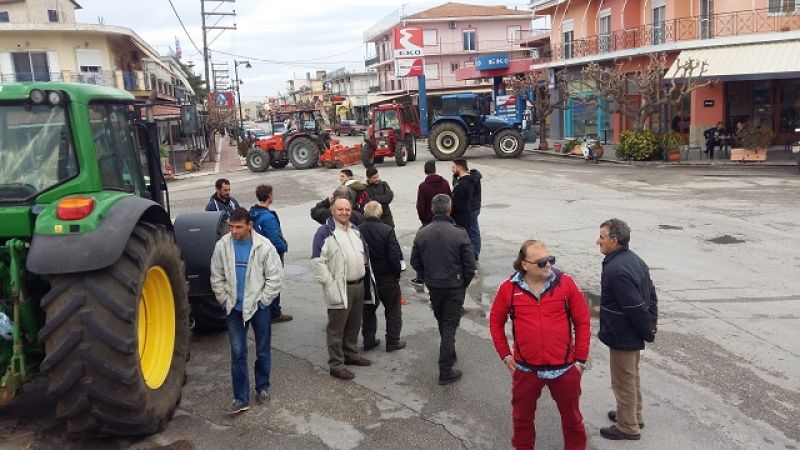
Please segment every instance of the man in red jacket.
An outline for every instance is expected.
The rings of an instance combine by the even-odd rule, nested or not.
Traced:
[[[500,285],[490,312],[490,329],[495,349],[512,375],[512,401],[513,433],[512,444],[515,449],[534,449],[535,429],[534,421],[537,401],[544,387],[548,387],[561,415],[562,429],[566,449],[585,449],[587,440],[579,405],[581,390],[580,383],[588,356],[590,340],[590,315],[585,299],[572,277],[552,268],[555,259],[543,243],[536,240],[528,240],[523,243],[514,264],[515,274]],[[505,323],[510,316],[514,343],[514,353],[509,347],[505,332]]]

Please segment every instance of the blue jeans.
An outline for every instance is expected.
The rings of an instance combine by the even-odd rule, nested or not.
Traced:
[[[231,349],[231,372],[234,395],[235,399],[245,404],[249,404],[250,397],[248,376],[247,337],[248,328],[252,324],[255,337],[256,357],[254,368],[256,387],[256,391],[267,390],[270,386],[270,377],[271,355],[270,351],[271,333],[271,327],[270,312],[268,308],[259,306],[255,314],[248,322],[243,323],[242,312],[234,309],[227,317],[228,331]]]
[[[468,231],[469,236],[475,255],[476,261],[479,257],[481,247],[481,238],[479,225],[478,221],[478,217],[480,214],[480,208],[471,211],[470,223]]]

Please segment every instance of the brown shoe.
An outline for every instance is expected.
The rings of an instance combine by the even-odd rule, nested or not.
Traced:
[[[640,440],[640,434],[628,434],[621,431],[614,425],[612,426],[600,429],[601,436],[607,439],[614,440]]]
[[[353,379],[354,379],[354,374],[348,370],[346,369],[340,369],[336,370],[332,369],[330,371],[330,375],[334,377],[345,381],[349,381]]]
[[[349,359],[346,358],[344,363],[345,365],[358,366],[369,366],[371,365],[371,361],[361,357],[358,357]]]
[[[610,411],[608,411],[608,417],[612,422],[616,422],[617,416],[616,411],[612,410]],[[643,428],[644,428],[644,424],[645,423],[641,422],[638,424],[640,429]]]
[[[286,315],[282,314],[282,315],[275,317],[272,318],[271,321],[273,323],[287,322],[293,320],[293,316],[291,315]]]

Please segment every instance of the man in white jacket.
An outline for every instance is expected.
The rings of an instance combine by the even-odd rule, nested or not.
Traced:
[[[369,257],[367,249],[358,230],[350,223],[351,205],[350,200],[339,195],[337,189],[332,206],[332,216],[324,225],[320,226],[315,235],[312,248],[312,263],[316,278],[322,286],[324,298],[328,308],[328,322],[326,333],[329,356],[330,375],[343,380],[352,380],[355,375],[344,366],[369,366],[372,362],[360,356],[357,347],[364,303],[374,303],[374,286],[369,269]]]
[[[255,375],[257,399],[261,404],[269,400],[271,354],[270,349],[271,334],[270,303],[280,293],[283,271],[277,251],[268,239],[253,231],[252,219],[247,210],[239,207],[231,212],[229,221],[230,231],[217,242],[212,257],[210,278],[212,289],[217,299],[226,308],[228,330],[231,348],[231,370],[234,398],[227,410],[232,415],[249,409],[250,398],[247,368],[247,333],[249,326],[253,327],[256,345]]]

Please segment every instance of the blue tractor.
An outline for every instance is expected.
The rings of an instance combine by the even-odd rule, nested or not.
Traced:
[[[431,152],[437,160],[453,160],[463,156],[468,146],[478,145],[493,146],[496,155],[501,158],[516,158],[523,152],[524,140],[519,124],[510,123],[499,117],[481,114],[479,111],[477,95],[473,93],[442,95],[443,108],[435,118],[429,136],[428,145]]]

